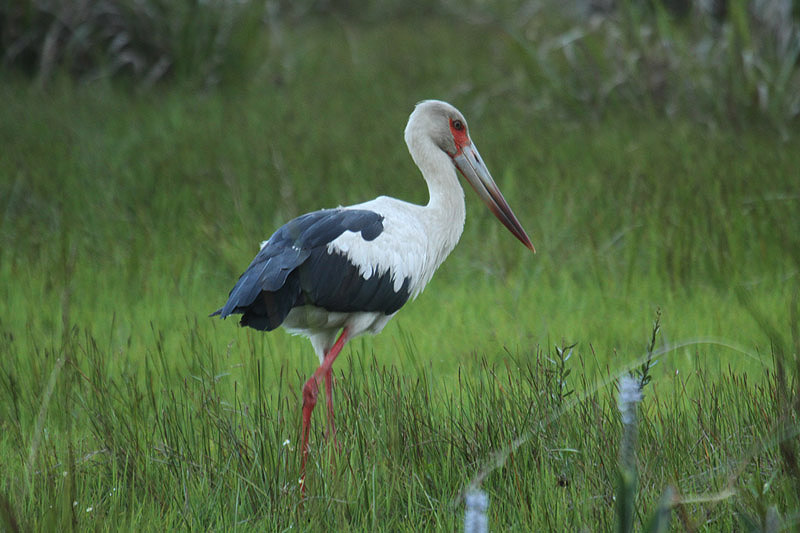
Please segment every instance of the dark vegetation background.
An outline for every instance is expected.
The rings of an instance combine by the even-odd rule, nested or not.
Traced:
[[[800,169],[800,12],[791,0],[680,2],[433,1],[321,2],[119,0],[103,1],[0,1],[0,527],[6,530],[450,530],[461,529],[464,491],[478,486],[489,494],[491,530],[793,531],[800,521],[799,366]],[[316,364],[307,342],[279,332],[264,335],[208,319],[263,240],[280,224],[302,212],[389,195],[425,203],[424,189],[401,138],[413,103],[426,98],[448,99],[465,113],[486,162],[538,248],[537,256],[525,252],[467,190],[468,220],[461,243],[423,295],[400,313],[379,337],[354,341],[335,366],[341,450],[324,442],[322,415],[314,420],[308,501],[299,505],[299,389]],[[621,424],[616,379],[630,372],[644,390],[635,426]]]

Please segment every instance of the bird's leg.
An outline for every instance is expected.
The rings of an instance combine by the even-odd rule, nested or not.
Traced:
[[[333,384],[332,368],[329,368],[325,375],[326,400],[328,412],[328,427],[326,431],[326,439],[332,438],[338,450],[339,448],[338,442],[336,436],[336,430],[335,426],[332,394]]]
[[[333,411],[331,402],[332,396],[332,365],[338,355],[349,338],[349,328],[344,328],[337,341],[325,355],[322,363],[304,385],[303,390],[302,450],[301,473],[301,493],[305,494],[305,467],[309,450],[308,442],[311,418],[317,399],[319,382],[324,376],[326,380],[326,394],[328,402],[331,425]]]

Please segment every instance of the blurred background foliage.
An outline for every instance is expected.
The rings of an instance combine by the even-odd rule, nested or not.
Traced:
[[[4,0],[0,5],[0,49],[3,64],[45,86],[62,73],[87,83],[102,78],[128,79],[140,90],[172,79],[205,87],[238,84],[266,71],[275,73],[287,58],[285,34],[303,23],[327,19],[343,25],[384,23],[401,17],[436,17],[452,23],[483,26],[505,37],[517,54],[518,63],[506,83],[525,84],[532,106],[603,111],[612,103],[671,116],[679,113],[705,120],[742,122],[756,118],[765,120],[787,135],[800,114],[800,8],[791,0],[533,0],[464,0],[371,1],[321,0]]]
[[[530,443],[483,485],[492,491],[493,521],[509,530],[612,530],[617,417],[614,391],[592,392],[633,363],[656,308],[664,310],[664,351],[642,408],[640,509],[652,508],[670,484],[688,496],[677,514],[683,531],[733,530],[742,515],[770,521],[780,511],[787,529],[798,524],[798,434],[800,220],[796,140],[800,110],[800,16],[792,0],[578,0],[496,1],[0,0],[0,436],[0,529],[57,531],[77,529],[262,529],[379,530],[457,530],[453,499],[493,454],[528,430]],[[462,243],[426,293],[373,340],[360,339],[338,365],[345,451],[325,485],[328,452],[312,474],[318,496],[297,514],[299,454],[289,446],[299,433],[298,391],[316,365],[307,344],[282,333],[267,335],[208,319],[269,230],[306,210],[360,202],[380,192],[423,203],[425,192],[400,139],[412,103],[431,96],[451,100],[471,119],[481,151],[540,252],[532,257],[467,193],[470,212]],[[562,412],[572,390],[586,399]],[[313,441],[323,442],[320,416]]]

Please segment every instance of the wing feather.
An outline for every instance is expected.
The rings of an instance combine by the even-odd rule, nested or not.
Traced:
[[[353,263],[347,253],[337,250],[331,250],[329,245],[344,234],[350,236],[352,245],[362,244],[369,248],[383,232],[383,218],[378,212],[362,209],[339,209],[313,212],[294,219],[277,230],[263,246],[231,291],[225,305],[213,314],[224,318],[232,314],[242,313],[241,324],[264,330],[272,330],[280,325],[294,306],[310,304],[332,311],[382,311],[389,315],[399,309],[409,297],[409,278],[398,284],[392,272],[385,272],[380,275],[372,275],[374,269],[370,267],[369,274],[364,275],[361,266]]]

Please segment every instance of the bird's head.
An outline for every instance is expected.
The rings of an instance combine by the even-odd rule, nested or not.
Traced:
[[[417,161],[414,148],[418,141],[430,142],[449,157],[455,167],[470,184],[493,213],[526,247],[535,253],[535,248],[494,181],[489,171],[470,137],[466,119],[460,111],[450,104],[439,100],[428,100],[418,103],[409,119],[405,134],[406,143]]]

